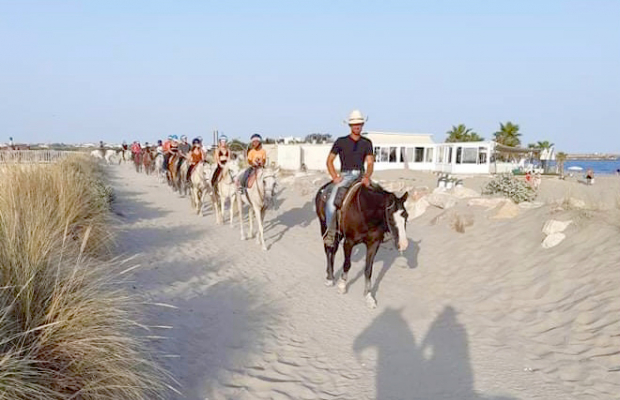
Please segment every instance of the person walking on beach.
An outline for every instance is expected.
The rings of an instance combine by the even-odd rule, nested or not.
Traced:
[[[374,159],[372,142],[361,135],[365,120],[363,114],[358,110],[354,110],[350,114],[347,122],[350,128],[350,135],[338,138],[335,142],[327,158],[327,169],[334,185],[329,198],[327,201],[325,210],[326,222],[328,228],[324,237],[324,243],[328,246],[332,246],[336,235],[337,222],[334,216],[336,209],[335,202],[338,189],[342,187],[348,188],[357,180],[361,177],[362,182],[367,188],[370,184],[370,179],[373,172],[373,167]],[[339,156],[341,167],[340,173],[337,172],[334,163],[336,156]]]
[[[594,173],[592,169],[593,168],[589,168],[586,173],[586,184],[588,185],[592,185],[594,181]]]

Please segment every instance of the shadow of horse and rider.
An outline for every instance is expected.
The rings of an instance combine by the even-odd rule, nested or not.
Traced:
[[[376,399],[385,400],[428,400],[443,399],[466,400],[517,400],[511,397],[482,395],[474,390],[474,375],[470,360],[467,332],[464,326],[458,320],[457,312],[452,306],[446,306],[432,324],[418,346],[414,336],[402,314],[402,309],[387,308],[354,340],[353,350],[360,363],[371,351],[376,353]]]

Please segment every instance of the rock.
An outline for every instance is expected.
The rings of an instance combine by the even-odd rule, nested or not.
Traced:
[[[430,204],[426,198],[427,197],[423,197],[416,201],[407,201],[406,208],[410,219],[414,219],[424,214],[427,209],[430,205]]]
[[[452,190],[452,194],[456,197],[460,199],[471,198],[476,198],[480,197],[480,194],[474,190],[469,188],[463,187],[456,187]]]
[[[519,214],[520,210],[518,206],[511,200],[505,200],[504,202],[497,206],[495,215],[494,215],[489,218],[494,219],[510,219],[514,218]]]
[[[496,208],[499,204],[504,202],[508,200],[504,198],[473,198],[468,201],[468,206],[481,206],[490,209]]]
[[[518,204],[519,208],[524,209],[534,209],[542,207],[545,204],[541,202],[529,202],[525,201]]]
[[[586,209],[587,207],[585,201],[576,198],[572,198],[572,197],[568,199],[568,204],[569,208],[576,209]]]
[[[549,220],[543,225],[542,232],[546,235],[551,235],[555,233],[563,232],[573,221],[572,220],[566,221]]]
[[[435,193],[435,192],[425,197],[430,204],[436,207],[443,209],[448,209],[453,207],[457,204],[457,199],[453,196],[449,194],[445,193]]]
[[[566,235],[562,233],[558,232],[549,235],[543,240],[542,245],[543,248],[549,248],[557,246],[560,243],[565,239]]]
[[[424,197],[425,196],[427,196],[430,192],[429,188],[426,186],[419,186],[421,187],[416,187],[407,191],[409,194],[408,199],[412,199],[413,201],[417,201]]]

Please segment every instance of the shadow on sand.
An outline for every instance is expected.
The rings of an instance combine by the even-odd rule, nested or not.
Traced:
[[[402,315],[402,310],[388,308],[379,315],[373,321],[354,341],[353,350],[359,358],[366,349],[373,348],[377,353],[376,385],[376,399],[387,400],[426,400],[443,399],[466,400],[517,400],[510,397],[480,395],[474,389],[473,373],[470,361],[467,334],[464,326],[459,322],[454,308],[447,306],[432,324],[425,337],[418,346],[412,333]]]

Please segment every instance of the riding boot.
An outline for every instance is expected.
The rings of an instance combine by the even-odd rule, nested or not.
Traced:
[[[323,237],[324,244],[329,247],[333,247],[335,243],[337,231],[337,215],[333,215],[331,222],[326,231]]]

